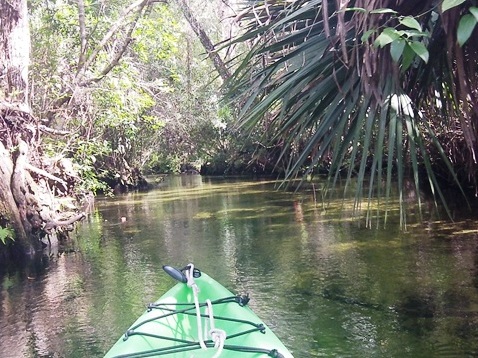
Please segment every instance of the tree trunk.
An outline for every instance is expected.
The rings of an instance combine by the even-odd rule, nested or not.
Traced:
[[[0,0],[0,68],[1,72],[0,77],[0,103],[5,102],[14,104],[23,110],[29,112],[28,99],[28,71],[30,56],[30,35],[28,21],[27,4],[27,0]]]
[[[16,143],[16,136],[23,132],[24,119],[30,111],[28,103],[28,72],[30,53],[30,36],[28,23],[27,4],[26,0],[0,0],[0,131],[0,198],[2,202],[0,206],[0,225],[3,227],[8,225],[14,230],[16,245],[23,251],[29,253],[37,248],[29,239],[25,224],[26,215],[19,210],[12,188],[14,172],[18,170],[15,165],[11,150]]]
[[[24,229],[21,217],[12,193],[10,185],[13,173],[13,163],[11,159],[10,154],[6,149],[2,142],[0,140],[0,226],[4,227],[10,225],[15,233],[16,246],[21,253],[31,253],[35,251],[35,247],[30,242]]]
[[[179,6],[184,16],[199,39],[201,43],[205,49],[209,57],[221,78],[225,81],[230,77],[230,73],[221,57],[217,52],[212,42],[206,33],[201,25],[191,11],[191,10],[186,1],[187,0],[174,0]]]
[[[31,115],[28,94],[28,71],[30,56],[30,38],[26,0],[0,0],[0,196],[0,227],[12,229],[15,233],[13,245],[9,245],[16,253],[30,255],[41,249],[41,238],[50,233],[52,228],[68,225],[84,216],[80,213],[74,216],[58,218],[59,205],[52,192],[64,187],[63,193],[68,193],[68,181],[44,170],[48,165],[40,149],[40,127],[38,121]],[[52,168],[59,170],[57,162]],[[0,246],[0,251],[4,251],[4,246]]]

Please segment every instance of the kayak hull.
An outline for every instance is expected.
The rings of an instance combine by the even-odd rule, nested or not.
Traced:
[[[220,358],[225,358],[241,356],[254,358],[265,357],[292,357],[292,355],[278,338],[258,317],[247,305],[248,298],[236,296],[208,275],[201,273],[200,277],[193,279],[198,288],[197,299],[199,304],[200,324],[198,329],[198,313],[194,305],[195,299],[193,289],[185,283],[179,282],[154,303],[149,305],[148,309],[113,346],[104,358],[123,357],[153,357],[157,356],[192,357],[215,357],[218,353]],[[213,326],[217,330],[224,331],[226,337],[223,349],[215,348],[211,336],[207,334]],[[212,315],[208,315],[206,300],[212,301]],[[201,348],[199,340],[200,330],[206,347]]]

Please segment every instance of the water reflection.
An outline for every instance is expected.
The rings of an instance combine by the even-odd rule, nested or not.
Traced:
[[[193,176],[171,178],[156,190],[146,193],[131,193],[111,199],[98,199],[94,214],[80,228],[68,252],[46,256],[24,268],[13,268],[1,275],[0,312],[0,357],[100,357],[144,309],[146,303],[154,300],[174,283],[160,270],[163,264],[181,265],[191,261],[235,292],[249,292],[252,298],[251,306],[274,330],[298,357],[385,357],[476,356],[478,352],[478,238],[471,218],[456,221],[453,225],[441,222],[410,226],[408,232],[400,232],[394,224],[385,229],[370,230],[354,224],[346,213],[318,207],[310,193],[296,194],[275,191],[273,181],[216,180]]]

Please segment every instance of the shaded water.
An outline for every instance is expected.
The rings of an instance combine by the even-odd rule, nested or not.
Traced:
[[[310,192],[299,195],[274,191],[274,183],[209,179],[198,176],[183,176],[168,179],[161,188],[147,193],[133,194],[98,200],[95,213],[80,227],[70,249],[51,253],[23,268],[10,268],[0,272],[0,357],[101,357],[150,302],[154,300],[174,284],[160,269],[165,264],[180,266],[192,262],[234,292],[251,294],[250,305],[284,342],[296,357],[478,357],[478,223],[472,219],[458,220],[453,224],[431,220],[427,225],[410,226],[407,232],[400,232],[393,222],[385,229],[372,230],[357,226],[346,214],[316,207]]]

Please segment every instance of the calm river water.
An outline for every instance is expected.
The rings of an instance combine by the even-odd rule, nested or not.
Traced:
[[[388,229],[368,229],[353,222],[349,214],[315,205],[311,192],[296,194],[274,190],[274,182],[209,179],[199,176],[170,177],[156,190],[97,200],[95,212],[79,227],[70,247],[49,252],[42,259],[24,266],[6,268],[0,271],[0,357],[101,357],[143,310],[146,304],[153,301],[175,283],[160,268],[165,264],[181,267],[191,262],[236,293],[250,293],[252,308],[276,333],[297,357],[478,357],[478,219],[468,218],[457,219],[454,223],[425,218],[426,224],[409,225],[406,232],[398,230],[396,212],[390,213]],[[347,206],[347,200],[336,204]]]

